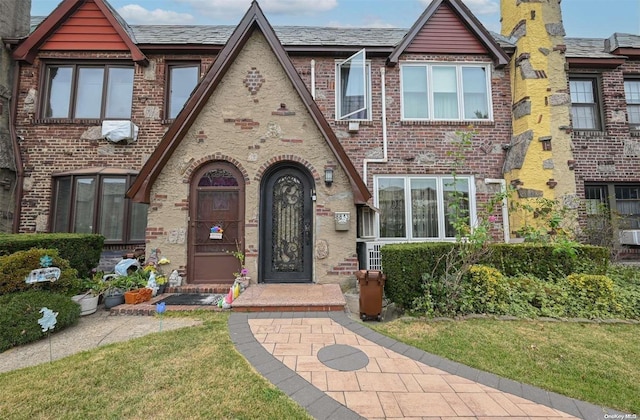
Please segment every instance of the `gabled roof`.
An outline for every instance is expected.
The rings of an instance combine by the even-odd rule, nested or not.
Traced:
[[[133,61],[146,65],[148,61],[146,57],[137,46],[131,29],[120,15],[110,6],[106,0],[64,0],[58,6],[45,20],[41,22],[25,41],[20,44],[13,53],[13,58],[17,60],[22,60],[32,63],[40,47],[44,45],[50,37],[56,33],[75,12],[88,3],[94,3],[131,53]]]
[[[395,48],[387,60],[388,64],[394,65],[398,63],[400,55],[408,48],[424,27],[441,6],[448,5],[463,23],[489,52],[493,57],[497,66],[503,66],[508,64],[509,60],[507,55],[493,37],[467,7],[463,4],[461,0],[433,0],[414,24],[407,33],[404,38]]]
[[[313,99],[266,18],[255,0],[248,10],[222,50],[155,150],[142,168],[136,180],[127,192],[127,196],[137,202],[149,203],[151,187],[201,111],[255,29],[260,30],[291,82],[339,163],[348,176],[353,191],[355,204],[365,204],[371,195],[362,179],[345,152],[329,124]]]

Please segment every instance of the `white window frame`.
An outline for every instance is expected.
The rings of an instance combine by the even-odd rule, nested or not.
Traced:
[[[631,121],[632,117],[631,109],[636,110],[640,109],[640,101],[636,98],[632,98],[636,92],[631,92],[631,84],[640,84],[640,78],[625,78],[624,82],[625,88],[625,98],[627,110],[627,121],[628,121],[630,130],[635,131],[640,130],[640,121]]]
[[[364,48],[343,61],[336,61],[335,72],[335,119],[338,121],[371,121],[372,118],[371,113],[371,89],[371,61],[366,59],[366,52]],[[341,67],[346,64],[354,60],[359,55],[363,55],[363,78],[364,84],[363,88],[364,96],[364,104],[363,108],[351,112],[345,115],[341,115]],[[363,111],[366,112],[367,118],[350,118],[350,117]]]
[[[433,62],[417,61],[415,62],[404,62],[400,64],[400,79],[401,119],[403,121],[493,121],[493,108],[491,78],[492,66],[488,63],[456,62]],[[406,66],[426,67],[427,71],[428,118],[405,118],[404,101],[404,81],[402,75],[402,68]],[[458,118],[434,118],[434,96],[432,71],[434,67],[456,67],[456,83],[458,106]],[[485,69],[485,76],[488,118],[464,118],[464,98],[462,68],[474,67]]]
[[[380,237],[380,212],[375,212],[375,234],[379,241],[390,242],[417,242],[440,241],[455,241],[456,237],[449,237],[445,236],[446,232],[445,219],[444,192],[445,180],[450,180],[454,177],[451,175],[412,176],[404,175],[374,175],[374,206],[380,210],[379,195],[379,179],[404,179],[405,222],[405,236],[401,237]],[[412,179],[423,179],[436,180],[438,219],[438,237],[414,237],[412,224],[413,216],[412,212],[410,183]],[[470,175],[457,175],[456,180],[466,180],[468,184],[469,204],[469,222],[473,230],[478,224],[477,215],[475,180],[474,176]]]

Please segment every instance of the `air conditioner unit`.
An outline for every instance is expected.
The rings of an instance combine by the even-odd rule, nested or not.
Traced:
[[[625,245],[640,245],[640,230],[621,230],[619,236],[620,244]]]
[[[136,141],[139,129],[135,124],[128,120],[105,120],[102,124],[102,136],[108,141],[116,143],[122,142],[129,143]]]

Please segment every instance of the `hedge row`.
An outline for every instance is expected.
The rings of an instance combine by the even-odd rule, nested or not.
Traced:
[[[573,248],[571,252],[575,252],[575,256],[567,255],[567,250],[552,244],[540,244],[525,243],[521,244],[490,244],[487,252],[476,263],[487,265],[497,269],[506,276],[531,275],[541,279],[552,279],[564,277],[572,273],[605,274],[609,263],[609,251],[603,247],[585,246],[581,245]],[[381,248],[381,261],[386,278],[385,291],[387,298],[403,308],[411,308],[414,300],[424,294],[422,287],[424,274],[437,278],[442,277],[447,270],[447,264],[457,264],[459,259],[446,257],[452,253],[457,253],[464,244],[445,242],[425,242],[421,243],[388,244]]]
[[[0,234],[0,256],[7,255],[20,251],[25,251],[33,248],[52,249],[58,249],[60,257],[69,261],[71,267],[77,270],[80,277],[85,277],[90,276],[91,270],[98,266],[105,238],[101,235],[87,234],[61,233],[43,233],[41,234]]]

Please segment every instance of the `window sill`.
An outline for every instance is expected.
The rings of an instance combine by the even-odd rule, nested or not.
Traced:
[[[100,125],[103,121],[100,119],[37,119],[32,122],[36,125],[49,125],[62,124],[85,125]]]
[[[361,126],[373,126],[375,123],[371,120],[362,120],[354,119],[352,120],[335,120],[336,125],[349,125],[349,123],[357,123]]]
[[[607,136],[607,132],[605,131],[593,130],[573,130],[573,134],[581,137],[596,138],[602,138]]]
[[[172,123],[176,120],[174,119],[162,119],[161,122],[162,125],[169,125],[174,124]]]
[[[477,126],[494,126],[496,121],[476,120],[466,120],[462,121],[456,120],[401,120],[401,125],[425,125],[432,126],[437,125],[474,127]]]

